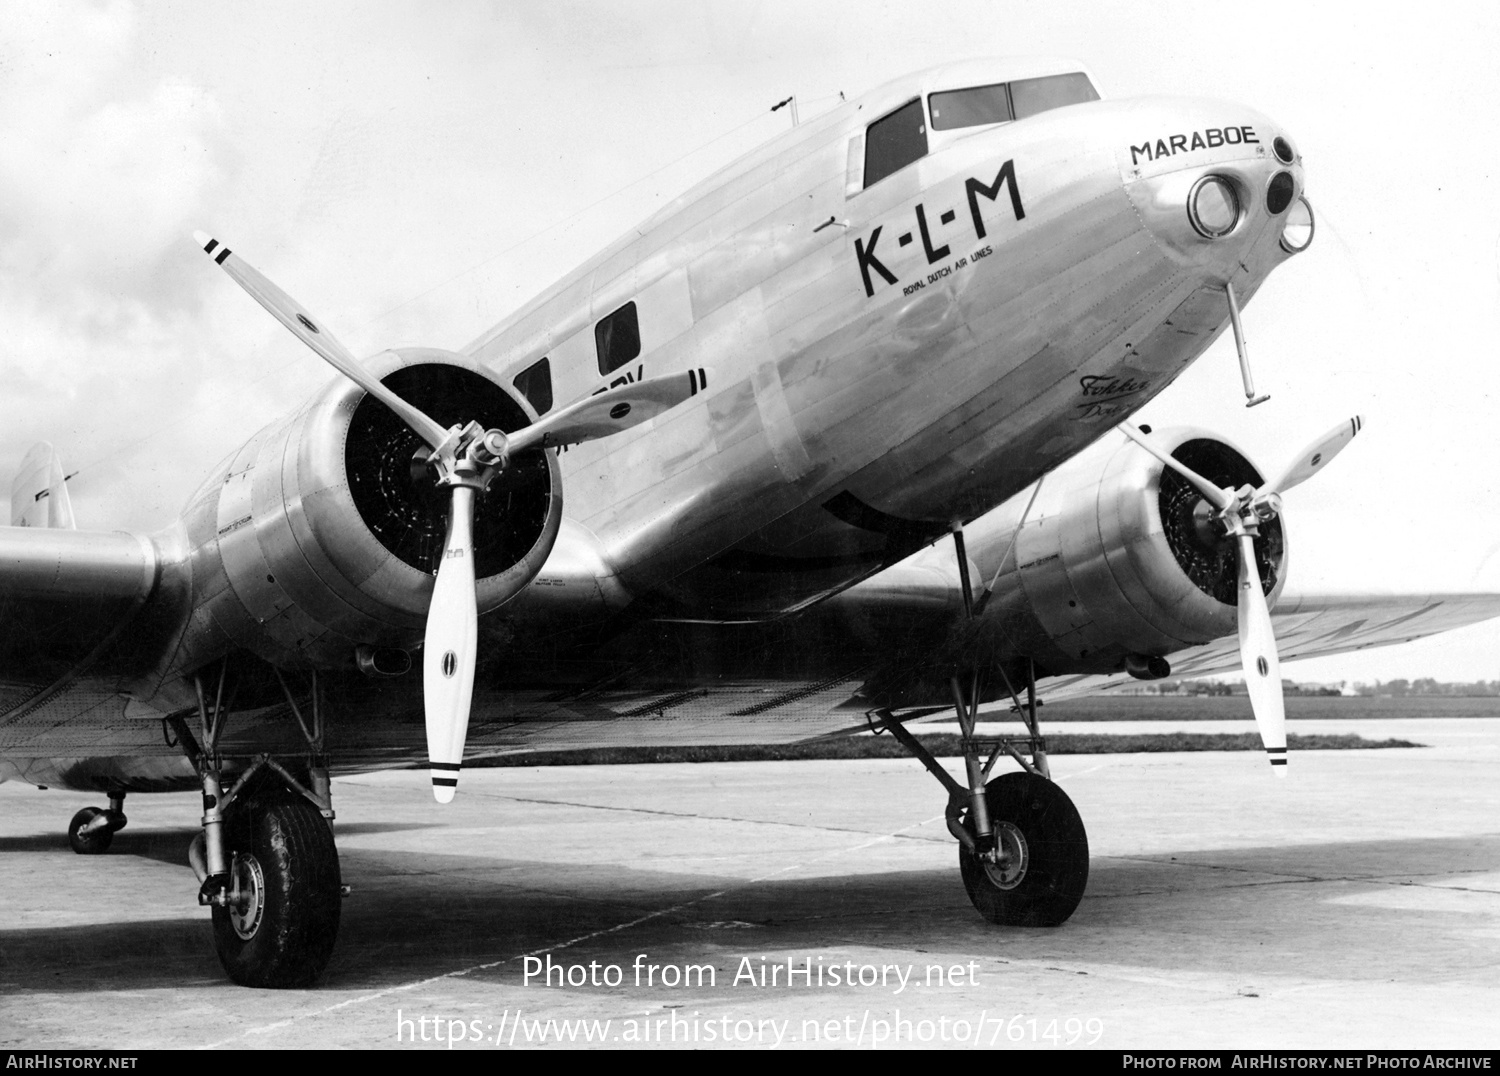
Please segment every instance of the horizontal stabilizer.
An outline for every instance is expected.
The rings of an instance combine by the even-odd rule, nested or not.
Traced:
[[[11,526],[54,529],[76,530],[76,524],[61,462],[56,450],[50,443],[40,442],[28,452],[11,487]]]

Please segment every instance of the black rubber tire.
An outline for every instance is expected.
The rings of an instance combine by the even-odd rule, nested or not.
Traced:
[[[69,844],[74,852],[81,855],[103,854],[109,848],[113,838],[113,830],[106,828],[97,830],[85,836],[80,834],[80,828],[98,816],[105,813],[104,809],[96,807],[85,807],[74,815],[69,825],[68,834]]]
[[[1027,863],[1023,876],[1009,888],[1001,888],[975,854],[960,844],[960,869],[972,905],[990,922],[1005,926],[1050,927],[1061,925],[1074,913],[1088,884],[1089,854],[1085,829],[1076,807],[1061,788],[1049,780],[1020,770],[1003,775],[987,784],[986,793],[992,825],[1008,823],[1019,831],[1026,843]]]
[[[236,811],[228,822],[227,842],[232,864],[242,857],[253,857],[264,881],[259,919],[248,937],[241,937],[229,909],[215,905],[212,912],[216,949],[230,980],[242,985],[261,988],[295,988],[311,986],[322,974],[331,956],[336,939],[341,909],[341,879],[336,846],[330,825],[309,802],[287,798],[269,802],[253,802]]]

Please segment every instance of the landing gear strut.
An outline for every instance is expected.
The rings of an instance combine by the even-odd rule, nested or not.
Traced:
[[[1074,804],[1058,785],[1053,783],[1038,720],[1034,664],[1025,664],[1027,701],[1023,704],[1002,665],[1000,669],[1016,711],[1028,727],[1026,738],[982,740],[975,735],[981,689],[978,661],[972,662],[967,688],[957,673],[949,680],[960,730],[967,783],[961,785],[893,713],[882,711],[883,725],[933,774],[948,792],[947,826],[959,842],[960,871],[971,902],[984,918],[1001,926],[1058,926],[1069,918],[1080,902],[1087,884],[1089,858],[1086,831]],[[961,528],[953,528],[966,614],[972,618],[975,608]],[[990,780],[989,774],[1002,754],[1008,754],[1022,769]]]
[[[909,749],[948,790],[947,825],[959,842],[960,873],[971,902],[984,918],[999,925],[1033,927],[1060,925],[1070,917],[1080,902],[1087,884],[1089,860],[1087,836],[1078,811],[1064,791],[1048,777],[1039,735],[1017,743],[1007,739],[988,741],[974,737],[974,704],[958,692],[961,740],[969,783],[960,783],[894,715],[886,714],[885,728]],[[990,779],[990,771],[1003,753],[1008,753],[1023,769]],[[1020,747],[1031,747],[1032,760],[1025,759]],[[1028,723],[1035,730],[1034,715]]]
[[[311,723],[306,720],[293,692],[280,680],[290,708],[310,748],[305,782],[268,755],[258,755],[242,770],[227,793],[223,791],[223,764],[218,745],[229,710],[224,703],[226,660],[211,704],[196,677],[203,747],[199,747],[181,717],[172,719],[178,739],[198,770],[203,792],[203,829],[189,848],[189,860],[200,880],[199,903],[211,907],[217,953],[231,980],[242,985],[271,988],[307,987],[317,980],[330,959],[337,935],[343,895],[337,851],[330,823],[333,818],[316,675],[312,679]]]

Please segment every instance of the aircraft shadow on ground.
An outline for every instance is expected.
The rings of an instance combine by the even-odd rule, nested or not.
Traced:
[[[111,857],[131,856],[153,860],[173,866],[188,867],[187,848],[199,831],[198,826],[164,827],[145,827],[130,825],[115,834],[108,851],[104,854]],[[0,837],[0,855],[8,853],[42,853],[53,852],[73,855],[65,832],[60,827],[57,833]],[[443,827],[437,823],[368,822],[348,823],[338,822],[336,826],[337,837],[373,835],[392,832]]]
[[[103,854],[110,857],[131,856],[149,859],[176,866],[187,867],[187,847],[198,831],[196,827],[145,828],[129,827],[115,834],[108,851]],[[15,853],[51,853],[74,857],[65,832],[60,825],[57,832],[0,837],[0,854]],[[76,857],[81,861],[90,857]]]
[[[1270,974],[1305,962],[1314,943],[1325,973],[1420,979],[1445,967],[1449,950],[1471,944],[1472,915],[1381,905],[1382,897],[1426,876],[1500,871],[1500,838],[1343,842],[1095,860],[1090,892],[1071,921],[1059,929],[1008,929],[989,926],[971,909],[955,870],[926,870],[745,882],[738,878],[639,870],[620,865],[512,860],[422,852],[353,850],[343,862],[354,895],[345,903],[339,943],[322,983],[332,989],[387,986],[499,961],[497,968],[475,972],[472,981],[520,983],[520,956],[667,910],[642,924],[567,948],[567,960],[629,962],[637,952],[683,961],[712,960],[729,970],[742,953],[816,953],[849,947],[960,954],[997,962],[1041,961],[1132,964],[1187,971],[1203,968]],[[180,987],[185,981],[222,979],[206,920],[187,917],[0,931],[0,962],[12,990],[85,993],[122,988]],[[159,835],[178,847],[191,830],[139,835],[147,846]],[[1455,891],[1426,887],[1404,893],[1450,900]]]

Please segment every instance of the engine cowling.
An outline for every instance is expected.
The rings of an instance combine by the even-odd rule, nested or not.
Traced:
[[[445,544],[449,496],[436,487],[425,464],[426,447],[414,431],[361,388],[340,377],[294,415],[257,433],[195,496],[185,515],[193,553],[194,619],[202,630],[188,635],[206,653],[239,645],[278,665],[348,667],[360,647],[409,649],[420,642],[436,571]],[[506,603],[538,574],[558,535],[562,509],[561,475],[554,452],[535,450],[517,455],[476,501],[474,554],[480,614]],[[445,426],[476,420],[488,429],[517,430],[537,418],[528,403],[478,364],[452,352],[412,348],[383,353],[367,365],[388,387]]]
[[[1112,451],[1086,454],[1050,473],[1027,521],[1017,537],[1011,568],[1002,575],[990,604],[991,614],[1010,646],[1034,657],[1040,669],[1051,674],[1129,670],[1147,679],[1165,673],[1161,658],[1183,648],[1237,633],[1237,555],[1234,544],[1215,523],[1213,511],[1187,481],[1133,443],[1125,442]],[[1220,486],[1260,485],[1265,479],[1239,449],[1223,439],[1196,429],[1175,429],[1155,433],[1176,458]],[[1262,524],[1255,544],[1259,569],[1269,602],[1281,593],[1287,566],[1287,540],[1280,517]]]

